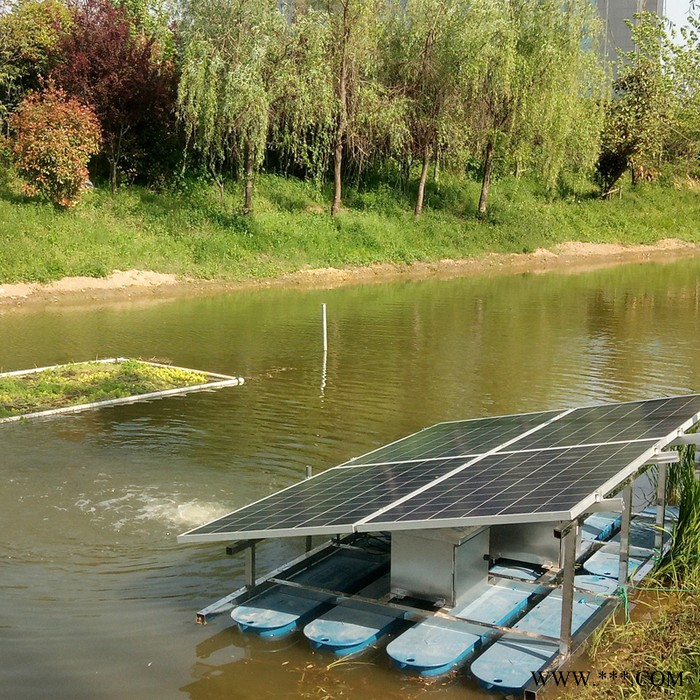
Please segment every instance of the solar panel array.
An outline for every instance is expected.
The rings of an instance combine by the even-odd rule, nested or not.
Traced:
[[[179,536],[179,541],[209,541],[311,534],[339,534],[351,532],[568,519],[580,516],[597,494],[606,495],[647,461],[654,451],[665,446],[681,430],[686,430],[700,420],[700,394],[680,397],[443,423],[432,426],[290,487]]]

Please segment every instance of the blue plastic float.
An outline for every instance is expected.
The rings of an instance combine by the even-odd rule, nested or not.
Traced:
[[[496,690],[506,693],[521,691],[532,679],[532,673],[545,667],[559,654],[559,645],[553,641],[538,639],[507,632],[472,663],[470,670],[481,686],[488,690]],[[555,589],[514,625],[513,629],[557,638],[560,633],[562,594],[560,589]],[[595,594],[578,592],[573,604],[572,617],[572,634],[574,634],[598,611],[605,601],[598,590]],[[591,581],[575,576],[574,585],[582,589]],[[598,578],[595,585],[605,585]]]
[[[398,611],[394,616],[389,608],[359,601],[347,601],[346,604],[336,606],[305,626],[303,632],[315,649],[331,651],[337,655],[342,656],[360,652],[393,629],[404,615]]]

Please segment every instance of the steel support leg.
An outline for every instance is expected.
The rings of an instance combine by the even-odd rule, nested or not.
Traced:
[[[655,537],[655,548],[660,554],[663,546],[663,537],[665,526],[666,487],[667,465],[661,463],[658,467],[655,524],[656,528]]]
[[[623,507],[621,521],[619,559],[619,568],[618,583],[621,589],[627,590],[628,585],[629,563],[629,546],[630,526],[632,499],[632,485],[630,484],[624,487],[622,496],[623,502]]]
[[[571,653],[574,586],[576,555],[576,545],[578,537],[579,526],[578,521],[574,521],[563,539],[564,569],[562,583],[562,604],[560,634],[560,653],[564,658]]]
[[[245,574],[246,586],[251,589],[255,584],[256,580],[256,560],[255,543],[251,543],[249,547],[246,549],[245,568]]]

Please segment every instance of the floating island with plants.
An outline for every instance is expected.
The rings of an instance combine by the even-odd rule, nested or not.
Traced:
[[[80,362],[10,372],[0,373],[0,422],[7,422],[40,416],[79,411],[92,408],[151,399],[240,384],[244,382],[242,378],[204,371],[183,368],[147,360],[120,358]]]

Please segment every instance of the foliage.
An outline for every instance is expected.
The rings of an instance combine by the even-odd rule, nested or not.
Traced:
[[[175,73],[172,63],[161,57],[155,38],[134,27],[124,8],[114,5],[108,0],[86,0],[73,6],[73,29],[61,41],[61,60],[51,73],[53,79],[71,95],[92,106],[100,121],[104,139],[105,154],[109,164],[112,192],[116,189],[119,169],[123,160],[125,169],[137,172],[141,153],[171,139],[174,126]]]
[[[627,58],[610,103],[608,81],[598,61],[599,23],[591,0],[295,0],[68,0],[71,14],[56,0],[17,0],[0,20],[0,110],[14,110],[23,90],[38,83],[38,73],[49,71],[58,86],[95,109],[104,135],[104,154],[92,166],[108,167],[113,192],[119,178],[150,184],[182,183],[207,170],[222,191],[231,174],[244,183],[243,213],[251,211],[253,184],[262,172],[301,176],[321,190],[329,180],[333,185],[332,214],[343,206],[343,188],[363,191],[389,178],[413,194],[411,205],[417,217],[439,187],[438,174],[466,172],[481,179],[477,205],[465,209],[486,218],[491,180],[514,173],[532,172],[551,196],[575,173],[590,174],[597,160],[599,185],[607,192],[630,165],[637,179],[654,176],[665,161],[691,177],[700,174],[700,26],[694,13],[679,42],[671,43],[660,20],[642,14],[633,30],[638,49]],[[434,186],[427,179],[432,163]],[[600,152],[602,124],[607,119]]]
[[[643,13],[636,16],[638,21],[631,29],[636,47],[634,51],[625,56],[619,76],[613,85],[614,99],[608,106],[600,156],[596,168],[597,179],[604,195],[608,194],[629,167],[638,176],[658,167],[664,139],[672,120],[671,83],[667,67],[672,64],[672,50],[661,19],[650,13]]]
[[[387,46],[384,50],[384,74],[395,100],[401,105],[404,118],[403,129],[392,142],[392,148],[399,160],[405,163],[416,157],[422,165],[414,214],[418,217],[421,213],[429,160],[461,148],[469,129],[468,103],[475,92],[475,86],[480,74],[485,68],[482,58],[490,37],[488,33],[489,19],[482,4],[473,4],[457,0],[417,0],[407,4],[396,2],[388,30]]]
[[[40,88],[39,76],[46,76],[56,58],[59,43],[70,25],[70,12],[59,0],[19,0],[10,11],[0,15],[0,127],[28,90]]]
[[[661,568],[660,573],[678,585],[682,584],[683,580],[695,574],[700,575],[700,482],[695,475],[695,446],[690,445],[679,448],[679,462],[670,466],[667,488],[669,500],[679,505],[679,516],[673,535],[673,545],[670,555]]]
[[[137,36],[141,34],[154,39],[155,46],[154,53],[160,58],[167,60],[174,60],[176,56],[176,45],[174,29],[175,23],[175,6],[168,0],[114,0],[115,6],[123,9],[132,29],[132,35]]]
[[[377,132],[383,123],[383,111],[387,103],[382,85],[378,79],[380,30],[386,4],[381,0],[324,0],[320,4],[327,15],[330,28],[330,41],[326,58],[329,79],[334,86],[335,94],[333,149],[333,173],[334,195],[330,214],[335,214],[341,209],[342,200],[343,158],[347,151],[359,175],[372,153],[375,143],[382,137]]]
[[[100,135],[98,123],[92,110],[69,97],[61,90],[49,85],[43,92],[31,93],[21,104],[9,122],[15,133],[14,154],[16,166],[20,174],[27,182],[27,193],[40,194],[57,206],[67,208],[75,205],[85,187],[88,176],[87,164],[91,156],[99,151]]]
[[[336,113],[335,90],[328,73],[327,58],[332,40],[330,22],[327,13],[317,9],[300,7],[286,27],[283,52],[277,66],[276,88],[270,119],[270,147],[280,155],[283,172],[288,173],[291,167],[297,168],[319,186],[329,167]]]
[[[188,6],[183,65],[178,97],[179,113],[187,128],[191,141],[204,154],[211,172],[222,186],[221,171],[226,162],[235,165],[240,173],[245,171],[246,187],[245,212],[250,211],[252,204],[252,183],[254,171],[260,164],[264,156],[271,108],[275,87],[275,59],[282,31],[282,18],[274,0],[197,0]]]
[[[602,105],[607,97],[607,80],[599,63],[597,37],[601,26],[592,3],[579,0],[548,0],[528,5],[528,12],[519,13],[521,18],[530,17],[519,29],[518,50],[517,91],[519,103],[515,121],[509,137],[516,161],[523,167],[534,169],[548,189],[552,189],[565,169],[576,171],[591,169],[599,146],[603,114]]]
[[[119,362],[100,363],[94,362],[64,365],[42,371],[19,375],[0,377],[0,418],[113,399],[129,397],[147,393],[205,383],[208,379],[203,373],[175,368],[154,366],[135,360],[126,360]]]
[[[670,161],[681,165],[689,175],[696,177],[700,176],[700,16],[690,15],[685,26],[681,28],[679,37],[672,44],[673,57],[672,68],[672,97],[674,108],[674,122],[666,132],[666,141],[664,145],[664,156]]]
[[[492,159],[497,148],[504,149],[518,168],[531,166],[538,170],[547,186],[552,187],[566,164],[585,165],[598,144],[599,112],[595,106],[604,84],[595,56],[596,23],[591,3],[583,0],[496,0],[497,13],[491,21],[493,34],[489,43],[490,53],[485,56],[487,67],[480,89],[475,93],[477,138],[483,149],[483,184],[478,209],[482,215],[486,212]]]

